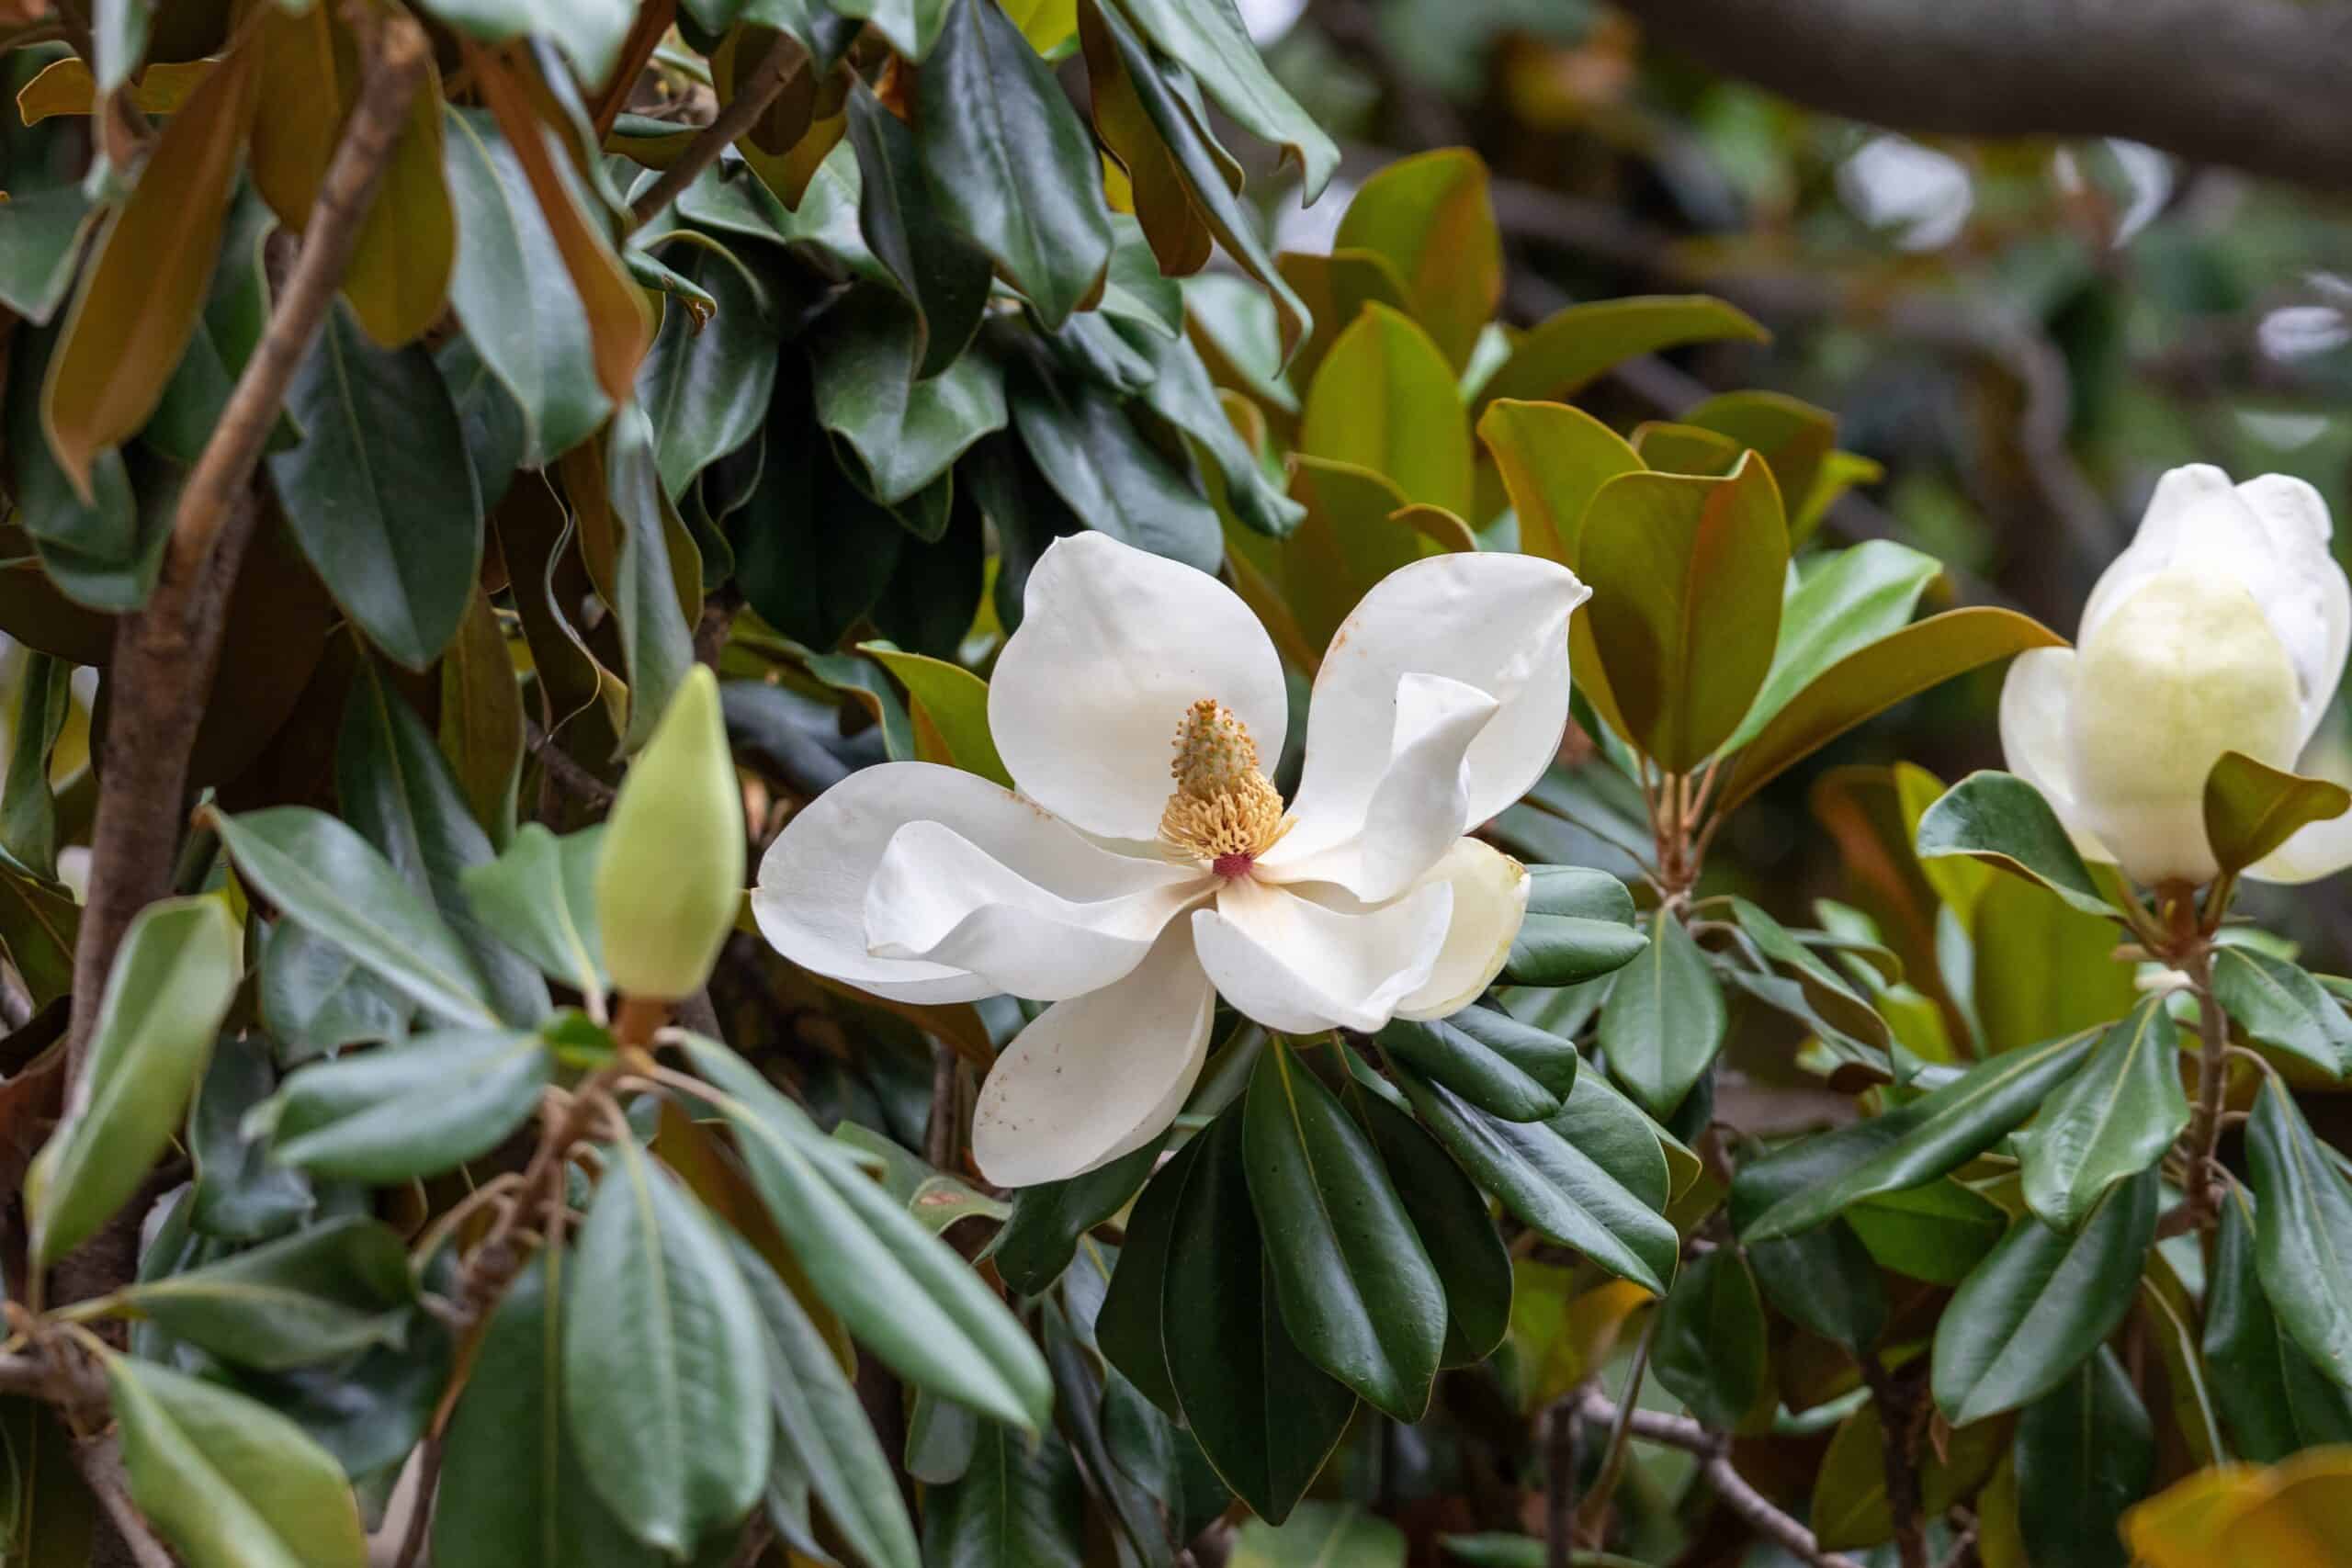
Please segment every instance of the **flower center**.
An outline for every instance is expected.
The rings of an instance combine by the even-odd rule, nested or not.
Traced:
[[[1177,785],[1163,812],[1159,839],[1174,853],[1204,863],[1218,876],[1231,880],[1248,874],[1257,859],[1287,831],[1292,821],[1284,813],[1281,796],[1261,770],[1258,750],[1245,725],[1231,710],[1206,697],[1191,705],[1178,728],[1170,770]]]

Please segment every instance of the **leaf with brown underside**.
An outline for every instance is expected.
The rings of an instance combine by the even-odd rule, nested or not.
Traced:
[[[2260,861],[2285,844],[2296,832],[2312,822],[2336,818],[2352,807],[2352,792],[2335,783],[2273,768],[2242,752],[2227,751],[2216,761],[2206,781],[2203,793],[2203,816],[2209,844],[2223,873],[2235,873]]]

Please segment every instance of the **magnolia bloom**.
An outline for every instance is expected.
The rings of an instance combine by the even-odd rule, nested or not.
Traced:
[[[990,1180],[1017,1187],[1078,1175],[1143,1146],[1170,1124],[1188,1096],[1207,1054],[1216,996],[1274,1031],[1378,1030],[1393,1017],[1443,1017],[1473,1000],[1498,972],[1524,914],[1528,883],[1518,863],[1464,834],[1532,787],[1554,757],[1569,711],[1566,620],[1589,591],[1559,565],[1514,554],[1451,554],[1415,562],[1372,589],[1336,634],[1315,682],[1302,782],[1287,807],[1267,778],[1288,727],[1283,672],[1270,638],[1243,602],[1213,577],[1089,531],[1057,541],[1032,570],[1022,624],[999,658],[989,690],[989,724],[1018,794],[959,769],[900,761],[856,772],[797,814],[763,859],[752,903],[763,934],[794,963],[890,999],[944,1004],[1005,993],[1052,1003],[1012,1043],[989,1073],[978,1101],[972,1148]]]
[[[2330,552],[2331,518],[2318,492],[2299,479],[2269,474],[2233,488],[2221,469],[2199,464],[2172,470],[2161,479],[2132,543],[2102,575],[2086,607],[2075,649],[2029,650],[2013,662],[2001,696],[2000,728],[2008,766],[2047,796],[2087,858],[2114,863],[2137,882],[2207,881],[2218,873],[2203,828],[2202,794],[2207,775],[2224,750],[2239,750],[2274,767],[2291,770],[2323,718],[2343,672],[2352,635],[2352,588]],[[2310,824],[2248,873],[2268,882],[2304,882],[2352,864],[2352,817]]]

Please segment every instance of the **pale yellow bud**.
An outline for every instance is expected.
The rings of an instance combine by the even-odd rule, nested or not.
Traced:
[[[629,767],[609,817],[594,885],[605,964],[614,985],[625,995],[645,999],[677,1000],[703,986],[734,922],[746,875],[742,801],[727,740],[716,678],[707,668],[696,665],[681,683],[650,739]]]
[[[2261,605],[2236,580],[2222,572],[2175,570],[2151,576],[2083,640],[2070,723],[2071,770],[2084,822],[2131,878],[2148,885],[2174,879],[2200,883],[2217,874],[2203,828],[2202,794],[2206,776],[2224,750],[2239,750],[2278,768],[2293,767],[2301,735],[2301,692],[2289,653]]]

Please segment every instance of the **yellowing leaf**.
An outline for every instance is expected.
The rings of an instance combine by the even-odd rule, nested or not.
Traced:
[[[1473,466],[1469,434],[1451,367],[1426,331],[1392,308],[1372,303],[1341,333],[1320,366],[1307,392],[1298,444],[1301,454],[1357,466],[1385,476],[1408,501],[1432,503],[1460,514],[1473,510]]]
[[[95,84],[86,62],[71,56],[49,64],[17,96],[20,116],[28,127],[55,116],[91,114],[95,101]],[[212,60],[158,62],[149,66],[129,93],[133,105],[147,114],[161,116],[176,112],[214,67]]]
[[[1009,789],[1015,786],[995,747],[988,722],[988,686],[983,680],[958,665],[877,642],[865,642],[858,649],[879,661],[909,690],[917,726],[919,753],[923,748],[926,719],[944,754],[923,758],[978,774]]]
[[[209,289],[258,83],[254,51],[239,50],[206,78],[161,131],[134,190],[100,232],[93,262],[70,310],[42,389],[42,423],[59,463],[86,504],[94,500],[89,474],[94,458],[134,434],[153,413],[184,352]]]
[[[1358,248],[1384,256],[1404,282],[1414,315],[1458,371],[1467,365],[1476,341],[1500,302],[1503,282],[1499,236],[1488,190],[1487,170],[1476,152],[1450,147],[1399,160],[1382,168],[1359,188],[1340,223],[1333,251]]]

